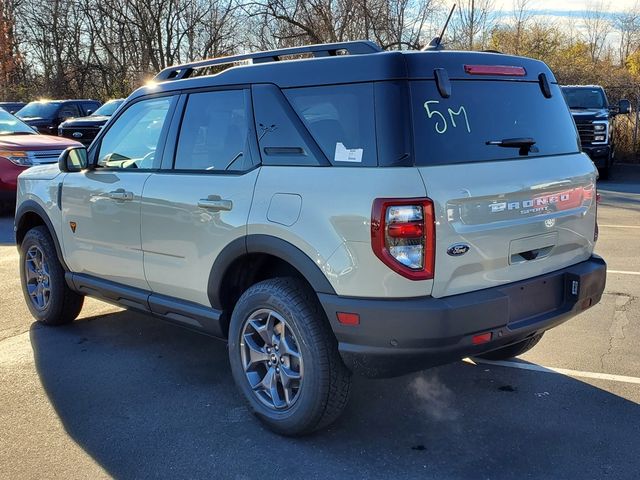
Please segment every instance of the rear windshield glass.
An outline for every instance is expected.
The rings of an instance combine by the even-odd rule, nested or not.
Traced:
[[[350,166],[377,166],[377,151],[376,147],[373,85],[369,83],[360,84],[297,88],[285,90],[285,95],[329,160],[333,165]]]
[[[112,116],[115,111],[123,102],[125,100],[113,100],[109,101],[98,108],[92,115],[99,116]]]
[[[570,108],[575,109],[601,109],[606,107],[606,101],[603,90],[596,88],[574,87],[563,87],[562,91]]]
[[[463,163],[528,157],[574,153],[580,151],[575,126],[559,87],[551,84],[552,98],[545,98],[537,82],[470,80],[451,81],[451,97],[442,99],[433,80],[411,82],[416,163],[420,165]],[[526,139],[535,142],[532,146],[523,146],[507,139]]]
[[[30,118],[34,117],[39,118],[52,118],[58,110],[60,103],[54,102],[30,102],[15,114],[20,118]]]

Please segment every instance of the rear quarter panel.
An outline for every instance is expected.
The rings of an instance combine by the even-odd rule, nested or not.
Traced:
[[[405,198],[425,196],[425,189],[417,170],[411,167],[393,168],[337,167],[288,167],[266,166],[261,168],[255,191],[255,196],[249,218],[248,234],[270,235],[284,240],[300,249],[319,266],[338,295],[358,297],[408,297],[423,296],[430,293],[432,282],[428,280],[420,281],[411,281],[394,272],[374,255],[371,245],[370,228],[372,204],[375,198]]]

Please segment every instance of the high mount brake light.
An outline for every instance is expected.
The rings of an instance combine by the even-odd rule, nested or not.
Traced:
[[[372,248],[376,256],[386,265],[399,274],[412,280],[419,280],[432,279],[434,274],[435,254],[435,231],[433,202],[427,198],[410,198],[408,199],[376,199],[373,204],[371,224],[371,236]]]
[[[526,76],[526,72],[525,68],[516,66],[481,65],[464,65],[465,74],[474,75],[503,76],[517,76],[521,77]]]

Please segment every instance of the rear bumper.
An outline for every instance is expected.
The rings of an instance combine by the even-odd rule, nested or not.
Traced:
[[[318,294],[338,341],[340,354],[347,365],[352,371],[371,377],[391,377],[455,361],[462,358],[487,352],[522,340],[558,325],[600,301],[606,283],[606,263],[599,256],[592,256],[589,260],[542,276],[500,286],[444,298],[425,297],[406,299],[358,299],[326,294]],[[360,324],[356,326],[343,325],[337,321],[337,312],[359,313]],[[491,333],[491,341],[475,346],[471,338],[480,333]]]

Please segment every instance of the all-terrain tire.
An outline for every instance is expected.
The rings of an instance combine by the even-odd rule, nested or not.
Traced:
[[[48,325],[62,325],[72,322],[80,313],[84,300],[84,296],[77,294],[69,288],[65,280],[65,273],[58,257],[57,252],[50,234],[45,226],[37,226],[27,232],[20,246],[20,269],[22,288],[26,303],[33,317],[41,323]],[[37,288],[41,288],[40,293]]]
[[[305,283],[297,279],[288,277],[270,279],[257,283],[245,291],[235,306],[230,322],[229,335],[229,357],[234,380],[244,395],[255,415],[270,429],[279,434],[290,436],[298,436],[311,433],[332,423],[340,416],[348,401],[351,385],[351,374],[344,364],[338,352],[337,341],[327,321],[325,314],[314,293]],[[273,314],[265,312],[273,312],[274,317],[291,332],[290,336],[301,359],[301,372],[298,391],[293,404],[278,408],[274,405],[267,405],[269,394],[262,391],[259,395],[250,382],[250,374],[259,379],[260,374],[253,372],[248,374],[246,370],[247,332],[252,329],[257,316],[269,317]],[[260,364],[258,370],[266,371],[270,367]],[[268,347],[266,342],[262,347],[265,353]],[[285,363],[274,363],[282,368]],[[278,361],[285,362],[284,356]]]
[[[544,333],[540,333],[523,341],[495,350],[476,356],[479,358],[490,360],[506,360],[520,355],[530,350],[539,342]]]

